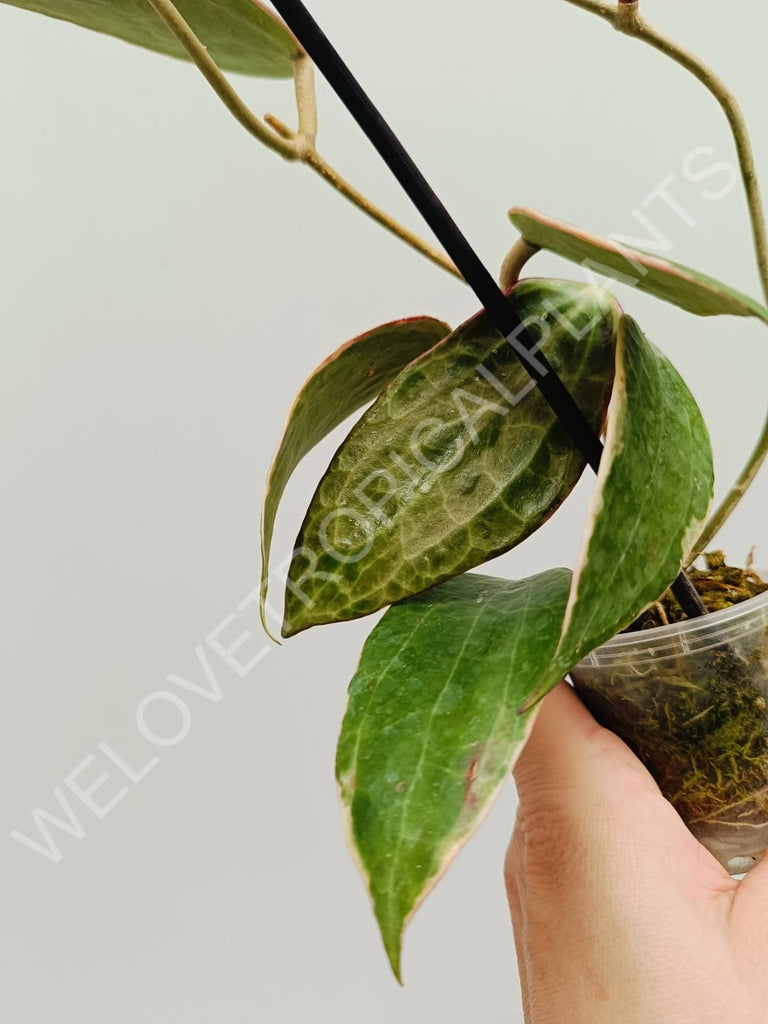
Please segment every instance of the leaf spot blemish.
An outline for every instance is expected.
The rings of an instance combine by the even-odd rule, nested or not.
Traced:
[[[466,779],[464,801],[464,805],[470,809],[474,807],[477,799],[473,789],[473,785],[476,778],[479,758],[475,756],[470,763],[466,775]]]

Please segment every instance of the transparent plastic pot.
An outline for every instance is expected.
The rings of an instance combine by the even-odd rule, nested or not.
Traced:
[[[748,870],[768,847],[768,592],[730,608],[677,624],[617,636],[582,661],[571,674],[575,689],[599,722],[620,736],[639,756],[694,835],[733,875]]]

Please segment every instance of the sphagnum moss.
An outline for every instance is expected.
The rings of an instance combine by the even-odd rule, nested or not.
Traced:
[[[722,551],[713,551],[705,554],[706,568],[702,569],[690,568],[687,574],[694,584],[708,612],[713,613],[743,602],[768,590],[768,585],[750,568],[744,569],[727,565]],[[668,591],[660,600],[653,605],[630,627],[630,631],[653,628],[685,620],[686,616],[672,592]]]
[[[646,765],[664,793],[694,832],[766,824],[768,813],[768,639],[764,639],[746,655],[737,642],[696,653],[694,679],[691,658],[684,654],[635,667],[629,679],[624,665],[613,680],[608,674],[602,686],[576,684],[581,696],[596,718],[623,738]],[[728,608],[768,590],[768,586],[755,572],[727,566],[720,551],[707,555],[707,568],[690,573],[710,612]],[[645,613],[633,628],[637,631],[684,618],[673,596],[666,594],[660,603]]]

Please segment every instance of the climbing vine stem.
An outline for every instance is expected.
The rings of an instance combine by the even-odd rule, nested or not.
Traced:
[[[313,67],[307,55],[300,51],[294,59],[294,77],[298,115],[298,131],[293,131],[276,118],[268,114],[262,122],[246,105],[171,0],[147,0],[180,43],[229,111],[253,136],[286,159],[303,163],[310,167],[347,199],[401,240],[440,267],[460,279],[461,275],[451,260],[440,250],[427,242],[380,209],[349,183],[319,154],[316,148],[317,122]]]
[[[611,23],[618,31],[644,42],[673,60],[687,70],[703,83],[720,105],[728,121],[734,140],[746,196],[759,275],[764,296],[768,302],[768,239],[765,216],[750,137],[743,114],[735,98],[723,80],[698,57],[650,25],[640,13],[638,0],[620,0],[616,6],[599,0],[566,0],[571,4],[595,14]],[[768,455],[768,420],[766,420],[758,443],[734,485],[711,517],[694,549],[693,558],[701,553],[723,526],[750,486]]]

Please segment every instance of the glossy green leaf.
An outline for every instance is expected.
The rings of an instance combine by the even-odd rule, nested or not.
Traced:
[[[307,380],[296,397],[290,410],[283,434],[268,475],[261,526],[262,575],[261,584],[261,616],[266,629],[265,611],[271,544],[278,507],[287,482],[300,461],[313,447],[351,414],[369,402],[411,361],[435,345],[451,331],[448,324],[429,317],[418,317],[385,324],[347,342],[324,361]]]
[[[740,316],[753,316],[768,322],[768,309],[749,297],[703,274],[681,265],[591,234],[573,226],[527,209],[515,208],[510,211],[510,220],[530,244],[549,250],[585,267],[592,272],[617,279],[699,315],[730,314]]]
[[[266,77],[290,77],[293,72],[293,58],[302,50],[284,23],[263,5],[253,0],[175,0],[177,8],[221,68],[227,71]],[[186,53],[147,0],[0,0],[13,6],[39,13],[109,35],[163,54],[187,59]]]
[[[563,502],[583,471],[585,461],[529,379],[510,344],[480,314],[399,373],[344,441],[315,493],[297,542],[297,552],[290,569],[283,634],[289,636],[312,625],[359,617],[448,579],[514,546],[536,529]],[[618,307],[604,290],[568,282],[522,281],[509,297],[596,430],[601,431],[613,376]]]
[[[712,498],[714,474],[709,436],[695,399],[669,360],[647,340],[635,321],[624,317],[617,350],[617,374],[609,412],[606,445],[589,514],[583,547],[575,573],[558,651],[538,690],[538,696],[550,689],[589,652],[625,628],[668,588],[683,567],[706,519]]]
[[[560,568],[518,583],[471,574],[450,581],[389,610],[369,637],[352,684],[337,753],[337,773],[350,839],[369,891],[392,969],[400,977],[401,937],[408,920],[484,816],[509,771],[533,720],[516,712],[520,703],[535,687],[555,651],[569,588],[570,572]]]

